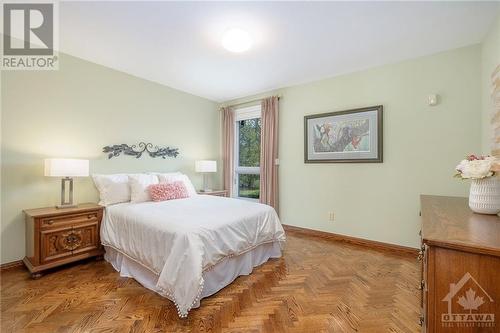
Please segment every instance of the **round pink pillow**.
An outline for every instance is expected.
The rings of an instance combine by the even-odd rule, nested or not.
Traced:
[[[150,185],[148,189],[151,197],[153,201],[163,201],[176,199],[180,199],[189,197],[189,195],[186,187],[182,181],[175,181],[170,183],[163,183]]]

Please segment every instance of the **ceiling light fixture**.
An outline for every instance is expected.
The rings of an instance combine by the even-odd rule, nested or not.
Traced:
[[[230,29],[226,31],[223,35],[222,42],[223,47],[228,51],[238,53],[246,51],[251,47],[252,43],[252,38],[248,32],[241,29],[235,29]]]

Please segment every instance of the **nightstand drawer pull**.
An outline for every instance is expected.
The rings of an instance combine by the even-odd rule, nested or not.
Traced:
[[[74,250],[82,245],[82,232],[80,231],[72,231],[68,233],[61,234],[60,240],[60,244],[63,249],[68,250]]]
[[[47,223],[50,225],[52,225],[54,222],[54,220],[49,220]]]
[[[90,214],[86,217],[89,219],[96,218],[97,217],[96,214]]]

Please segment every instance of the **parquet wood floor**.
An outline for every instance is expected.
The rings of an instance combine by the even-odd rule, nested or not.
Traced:
[[[31,280],[25,268],[12,268],[1,273],[1,332],[54,332],[287,332],[295,333],[308,332],[419,332],[420,328],[418,324],[420,301],[418,288],[419,280],[419,266],[416,259],[312,236],[305,236],[292,231],[287,231],[288,241],[283,258],[273,260],[255,269],[251,275],[240,277],[232,284],[211,297],[203,300],[201,307],[192,311],[187,319],[179,319],[171,302],[142,287],[132,279],[123,278],[105,261],[89,261],[57,269],[38,280]]]

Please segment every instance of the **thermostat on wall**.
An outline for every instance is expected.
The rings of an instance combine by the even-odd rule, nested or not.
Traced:
[[[428,97],[428,105],[430,106],[434,106],[438,104],[438,95],[436,94],[430,94]]]

